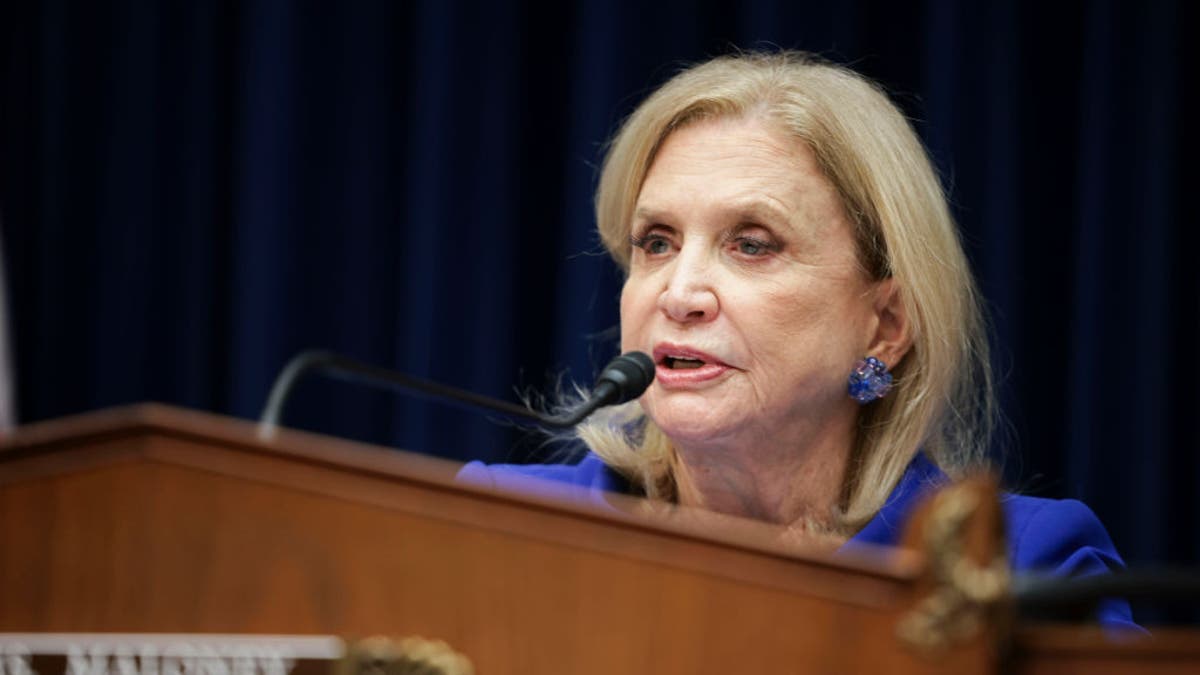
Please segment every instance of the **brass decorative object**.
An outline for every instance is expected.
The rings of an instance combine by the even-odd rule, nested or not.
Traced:
[[[942,491],[935,497],[928,514],[922,538],[933,581],[933,590],[897,625],[897,634],[902,641],[922,651],[936,652],[976,637],[987,620],[1002,621],[1008,603],[1010,583],[1009,563],[999,530],[991,543],[995,551],[985,558],[988,562],[981,564],[968,555],[968,525],[979,512],[983,497],[973,485],[956,485]],[[995,513],[996,529],[1000,528],[999,514]]]
[[[474,675],[474,669],[470,660],[441,640],[430,640],[418,637],[408,637],[398,640],[377,636],[363,639],[353,644],[335,668],[334,675]]]

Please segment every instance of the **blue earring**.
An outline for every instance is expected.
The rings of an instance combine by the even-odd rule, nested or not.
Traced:
[[[892,375],[887,372],[887,366],[877,358],[869,356],[857,362],[854,369],[850,375],[848,383],[848,395],[862,405],[885,396],[891,388],[893,379]]]

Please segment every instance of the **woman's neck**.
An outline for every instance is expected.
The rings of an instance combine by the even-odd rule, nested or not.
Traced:
[[[677,444],[674,471],[679,501],[683,505],[789,526],[829,529],[835,525],[835,512],[840,502],[851,445],[852,428],[838,433],[826,433],[801,447],[794,444],[773,444],[767,439],[756,439],[750,442],[695,445]]]

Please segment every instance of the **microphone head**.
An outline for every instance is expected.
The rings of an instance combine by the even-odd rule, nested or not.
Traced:
[[[597,379],[595,391],[605,390],[613,399],[605,402],[606,405],[614,405],[626,402],[640,397],[654,380],[656,367],[651,357],[642,352],[632,351],[614,358],[603,370]]]

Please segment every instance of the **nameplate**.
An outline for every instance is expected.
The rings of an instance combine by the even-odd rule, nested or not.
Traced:
[[[343,656],[346,647],[341,639],[329,636],[174,634],[0,633],[0,675],[328,675],[334,662]]]

